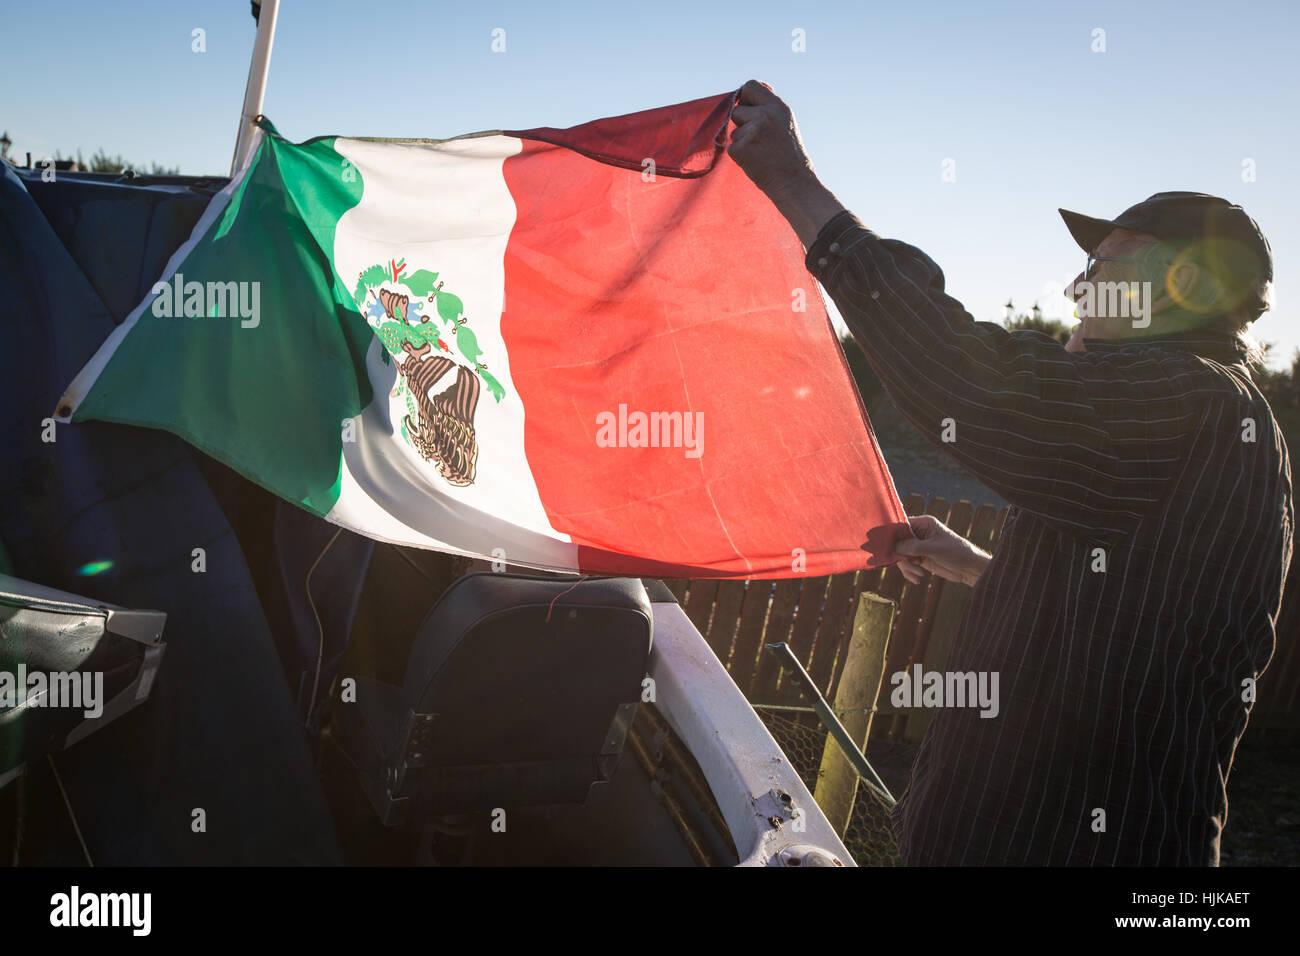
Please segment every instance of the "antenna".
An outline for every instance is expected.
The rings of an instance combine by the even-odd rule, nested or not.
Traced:
[[[254,120],[261,113],[278,11],[279,0],[253,0],[253,14],[258,23],[236,145],[231,170],[232,178],[250,159],[251,145],[255,129]]]

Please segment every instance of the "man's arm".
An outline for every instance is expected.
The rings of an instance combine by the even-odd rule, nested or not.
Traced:
[[[1094,534],[1125,531],[1157,499],[1164,482],[1177,472],[1199,409],[1190,392],[1206,376],[1191,374],[1193,360],[1171,356],[1070,354],[1048,336],[975,321],[958,301],[945,294],[942,270],[918,248],[870,232],[817,181],[787,107],[769,89],[751,81],[743,90],[731,155],[782,211],[807,244],[807,266],[836,302],[844,319],[901,412],[938,448],[944,451],[1004,497],[1070,531]]]

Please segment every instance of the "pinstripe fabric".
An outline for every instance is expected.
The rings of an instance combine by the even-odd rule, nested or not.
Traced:
[[[999,673],[1000,713],[983,719],[977,709],[940,709],[921,744],[908,787],[891,820],[903,858],[909,865],[1215,865],[1227,810],[1226,779],[1252,704],[1243,701],[1243,682],[1258,677],[1271,658],[1294,521],[1288,455],[1278,427],[1231,337],[1200,333],[1122,342],[1088,341],[1085,353],[1068,353],[1051,337],[975,321],[945,290],[938,265],[914,247],[878,236],[845,211],[829,221],[807,253],[807,267],[827,289],[900,411],[935,445],[1012,503],[995,556],[973,591],[947,669]],[[952,419],[956,441],[942,441],[944,419]],[[1255,421],[1255,441],[1246,441],[1244,418]]]

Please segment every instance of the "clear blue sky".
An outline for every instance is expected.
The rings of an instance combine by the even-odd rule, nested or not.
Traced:
[[[948,290],[979,319],[998,319],[1008,297],[1024,309],[1079,272],[1083,258],[1055,212],[1058,206],[1110,217],[1157,190],[1188,189],[1222,195],[1245,206],[1271,241],[1277,266],[1273,310],[1254,327],[1286,359],[1300,344],[1300,326],[1290,304],[1300,293],[1300,140],[1297,125],[1299,3],[1289,2],[844,2],[452,3],[405,0],[283,0],[264,111],[290,139],[326,134],[443,137],[484,129],[559,126],[728,91],[752,76],[767,81],[791,104],[822,180],[870,227],[923,248],[945,269]],[[66,0],[55,5],[9,4],[3,14],[6,82],[0,95],[0,124],[14,140],[13,154],[106,150],[144,164],[155,161],[191,173],[228,172],[254,33],[247,0]],[[491,31],[505,29],[506,53],[491,52]],[[194,28],[206,30],[206,53],[191,52]],[[955,160],[956,182],[942,182],[943,160]],[[805,30],[806,52],[792,51],[794,29]],[[1255,182],[1242,182],[1245,159],[1255,160]],[[1105,30],[1105,52],[1093,52],[1096,28]]]

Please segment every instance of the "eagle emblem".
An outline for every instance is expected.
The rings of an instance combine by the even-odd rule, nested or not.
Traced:
[[[402,419],[401,436],[453,486],[466,487],[475,481],[479,447],[473,424],[481,393],[485,388],[499,404],[506,394],[499,382],[490,374],[460,298],[444,288],[436,273],[418,269],[407,274],[405,259],[373,266],[359,273],[353,300],[381,343],[385,362],[397,362],[398,379],[390,397],[404,396],[408,412]],[[450,383],[435,395],[433,390],[445,381]]]

